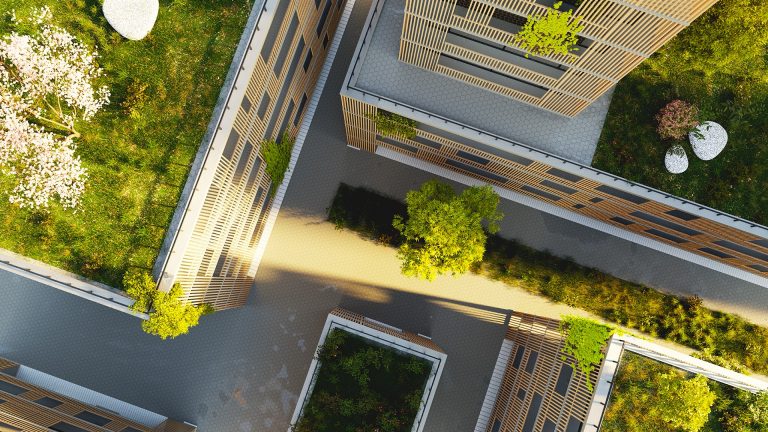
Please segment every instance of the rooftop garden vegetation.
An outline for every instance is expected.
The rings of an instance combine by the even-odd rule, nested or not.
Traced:
[[[279,143],[271,139],[263,142],[261,147],[263,150],[264,160],[266,165],[265,169],[271,180],[270,190],[272,194],[278,186],[282,183],[290,162],[293,147],[295,140],[286,131],[281,137]]]
[[[597,270],[579,265],[569,259],[561,258],[491,234],[486,243],[486,251],[482,263],[472,266],[472,270],[488,277],[548,298],[592,313],[608,321],[699,350],[706,360],[731,366],[740,365],[759,373],[768,374],[768,328],[757,326],[735,315],[715,311],[704,307],[698,297],[682,298],[667,294],[649,287],[619,279]],[[404,239],[389,223],[396,214],[405,219],[407,214],[405,203],[363,188],[357,188],[341,184],[329,210],[329,221],[341,229],[345,228],[353,230],[366,238],[396,247],[401,245]]]
[[[626,351],[622,357],[601,427],[604,432],[642,432],[653,430],[675,432],[749,432],[764,431],[768,424],[768,393],[754,394],[710,380],[701,375],[694,375],[657,361]]]
[[[705,205],[763,224],[768,226],[768,195],[764,193],[768,185],[768,91],[768,31],[768,3],[761,0],[721,0],[620,82],[616,88],[593,162],[595,167]],[[665,154],[670,145],[688,138],[686,133],[699,119],[717,122],[728,131],[728,144],[716,159],[705,161],[692,157],[686,172],[674,176],[664,169]],[[657,119],[657,113],[674,100],[683,100],[699,110],[698,116],[690,110],[679,110],[675,116],[664,115]],[[683,141],[682,146],[690,150],[690,145]]]
[[[142,328],[146,333],[157,336],[164,340],[168,338],[173,338],[188,333],[190,328],[197,325],[200,317],[213,312],[213,308],[205,304],[198,306],[186,304],[182,301],[183,290],[180,284],[174,284],[169,292],[164,292],[157,289],[156,284],[152,278],[147,272],[131,270],[126,273],[123,283],[127,294],[136,300],[130,308],[136,312],[149,314],[149,319],[142,322]]]
[[[431,365],[428,361],[401,353],[339,329],[334,329],[328,335],[318,354],[320,369],[312,392],[299,420],[292,430],[299,432],[377,431],[386,432],[410,432],[420,406],[425,385],[431,370]]]
[[[36,110],[43,100],[41,115],[26,117],[38,138],[27,142],[49,142],[48,150],[67,164],[55,165],[61,173],[78,173],[76,163],[88,176],[70,176],[83,180],[82,187],[66,189],[79,191],[76,201],[54,188],[47,208],[8,201],[19,182],[19,176],[0,174],[0,246],[112,286],[119,286],[127,269],[133,267],[149,269],[154,262],[190,167],[205,132],[250,10],[249,1],[215,0],[203,2],[163,2],[153,31],[142,41],[128,41],[113,31],[102,14],[100,2],[88,0],[0,0],[0,38],[7,40],[13,33],[30,34],[33,29],[17,23],[34,17],[40,7],[49,6],[51,13],[51,25],[73,36],[77,42],[62,50],[61,64],[77,63],[79,67],[67,69],[69,76],[88,75],[96,94],[87,108],[61,94],[34,99]],[[40,181],[34,187],[51,187],[54,183]],[[101,89],[108,89],[110,93],[107,104]],[[86,53],[98,53],[91,63]],[[34,194],[41,201],[45,195]],[[57,125],[40,117],[62,124]]]
[[[399,138],[412,139],[416,137],[416,132],[417,124],[415,121],[399,115],[382,110],[377,110],[376,114],[367,117],[375,122],[377,132],[382,136],[399,137]]]
[[[523,49],[534,55],[540,56],[559,55],[574,56],[573,52],[578,51],[578,35],[585,27],[581,22],[581,17],[573,17],[573,11],[569,10],[566,12],[560,11],[563,1],[558,1],[545,14],[529,16],[522,28],[515,36],[514,41]],[[526,52],[526,57],[530,56]]]
[[[560,330],[564,337],[564,342],[563,353],[574,357],[576,363],[573,368],[577,367],[585,375],[588,389],[592,392],[592,385],[590,379],[590,375],[594,369],[600,366],[605,355],[604,349],[612,333],[611,329],[604,325],[591,320],[575,316],[566,316],[561,319]],[[561,360],[565,361],[565,355]]]
[[[401,267],[403,274],[433,281],[438,275],[445,274],[460,275],[469,270],[470,266],[482,260],[485,251],[486,233],[483,227],[484,222],[489,232],[493,233],[499,230],[498,222],[504,217],[497,208],[500,199],[490,186],[470,187],[457,196],[449,184],[434,180],[424,183],[418,190],[411,191],[406,195],[407,217],[394,214],[392,225],[404,239],[398,251],[398,256],[402,262]]]

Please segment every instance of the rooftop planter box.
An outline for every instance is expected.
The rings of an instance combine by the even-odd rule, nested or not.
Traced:
[[[409,333],[351,312],[337,308],[329,314],[291,421],[291,431],[310,430],[314,432],[333,431],[375,424],[383,431],[399,432],[403,431],[422,432],[446,359],[446,354],[426,337]],[[360,393],[368,393],[364,399]]]

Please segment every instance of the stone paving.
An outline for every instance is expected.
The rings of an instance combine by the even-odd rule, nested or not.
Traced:
[[[439,115],[518,142],[590,166],[609,106],[613,90],[608,92],[573,119],[545,111],[496,93],[398,61],[398,52],[403,20],[403,0],[386,0],[369,46],[363,58],[361,68],[354,87]]]

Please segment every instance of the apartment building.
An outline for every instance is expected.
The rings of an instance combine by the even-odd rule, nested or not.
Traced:
[[[222,110],[215,114],[205,142],[197,156],[167,237],[155,266],[155,274],[159,279],[159,289],[167,291],[178,281],[185,290],[185,301],[195,304],[207,303],[219,310],[241,306],[246,300],[254,278],[248,273],[272,200],[275,187],[266,173],[261,144],[266,139],[280,139],[284,134],[294,137],[303,118],[341,14],[344,0],[263,0],[256,2],[222,95],[226,100]]]
[[[714,4],[718,0],[668,0],[664,1],[642,0],[621,1],[611,0],[571,0],[562,2],[561,11],[573,11],[574,17],[580,17],[584,29],[580,32],[577,50],[570,55],[532,56],[517,43],[516,36],[530,15],[543,15],[558,0],[463,0],[453,1],[409,0],[405,2],[403,29],[399,55],[401,61],[496,92],[553,112],[574,117],[610,89],[623,77]]]
[[[132,405],[5,359],[0,358],[0,432],[102,432],[106,431],[123,432],[194,432],[198,429],[194,425],[177,421]]]
[[[522,313],[512,312],[507,330],[474,432],[598,432],[618,390],[614,388],[617,374],[621,374],[632,357],[637,356],[650,365],[679,373],[683,376],[701,375],[710,380],[744,391],[758,392],[768,390],[768,383],[715,365],[629,335],[612,335],[604,349],[605,356],[601,365],[593,370],[588,377],[577,366],[573,357],[562,352],[565,341],[559,321]],[[657,430],[668,430],[663,424]]]
[[[585,91],[591,86],[578,84],[579,80],[591,80],[586,65],[614,70],[611,80],[603,81],[583,102],[597,100],[591,104],[576,103],[575,117],[562,116],[553,104],[543,111],[538,103],[521,100],[520,95],[449,70],[452,66],[464,70],[470,57],[483,62],[483,73],[495,73],[505,68],[522,73],[520,64],[541,68],[529,62],[549,62],[547,68],[554,67],[553,59],[524,58],[491,37],[497,21],[540,11],[543,4],[531,0],[458,2],[454,0],[374,0],[340,94],[348,146],[375,153],[466,184],[492,184],[503,197],[711,268],[761,284],[768,272],[768,228],[592,168],[590,165],[610,100],[610,93],[600,94],[715,2],[584,0],[575,11],[588,21],[581,56],[563,71],[557,85],[541,95],[548,100],[559,99],[566,82]],[[411,122],[413,133],[408,136],[388,136],[377,129],[376,116],[386,116],[396,121]],[[468,49],[490,50],[493,44],[517,63],[514,70]],[[598,31],[596,22],[613,31]],[[458,66],[457,52],[465,56]]]

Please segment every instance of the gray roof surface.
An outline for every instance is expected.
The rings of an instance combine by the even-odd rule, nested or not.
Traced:
[[[404,0],[385,0],[379,3],[382,10],[370,41],[362,50],[359,71],[351,81],[354,88],[435,114],[586,165],[590,166],[610,102],[612,89],[574,118],[567,118],[470,84],[399,61],[398,54],[404,11]]]

